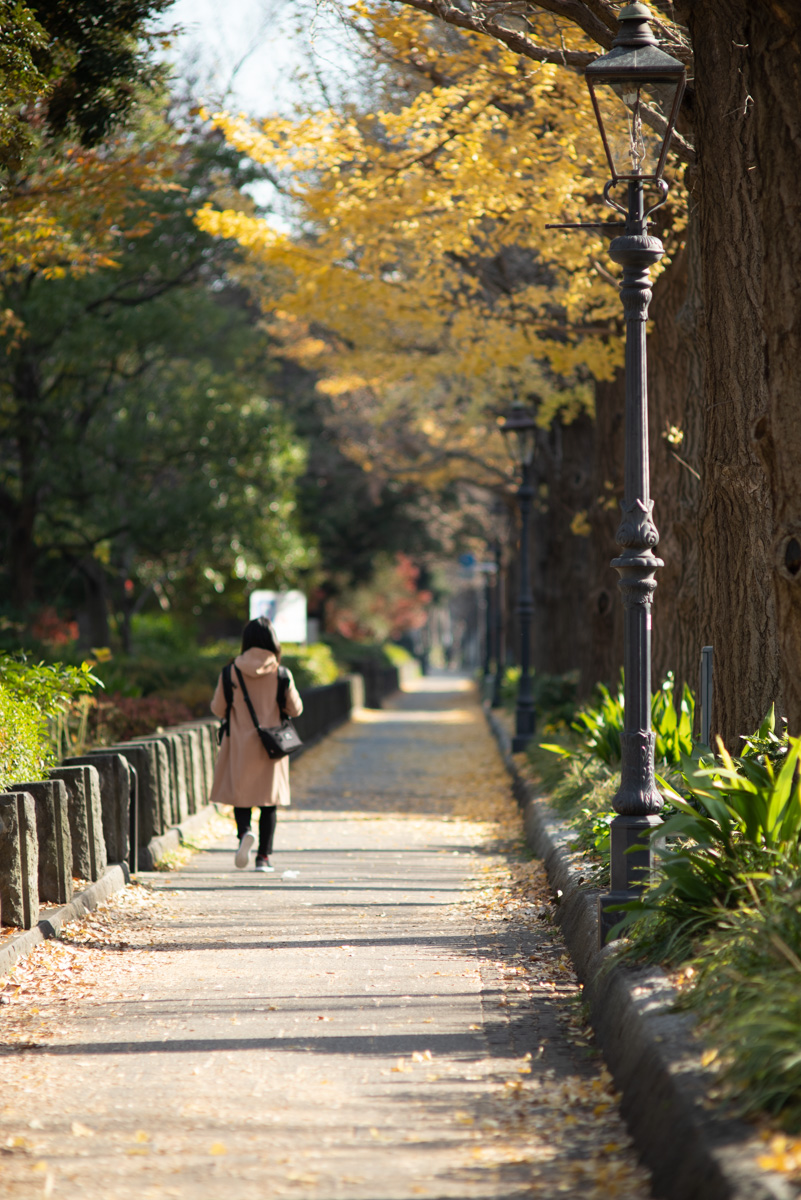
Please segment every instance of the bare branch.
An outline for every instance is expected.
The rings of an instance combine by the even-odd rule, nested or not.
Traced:
[[[468,14],[448,3],[440,3],[435,0],[392,0],[393,3],[402,3],[439,18],[444,22],[469,31],[492,37],[501,42],[514,52],[537,62],[549,63],[582,69],[596,56],[590,53],[538,46],[531,38],[518,31],[508,29],[492,18],[483,18],[477,13]]]

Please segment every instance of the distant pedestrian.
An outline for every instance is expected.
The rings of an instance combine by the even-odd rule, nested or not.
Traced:
[[[290,805],[289,757],[270,758],[259,736],[237,678],[238,667],[260,725],[270,728],[281,724],[280,696],[284,714],[295,718],[303,712],[303,704],[291,674],[286,668],[280,668],[281,647],[271,622],[263,616],[249,622],[243,630],[242,651],[235,659],[229,675],[233,687],[230,709],[225,694],[224,673],[220,676],[211,705],[212,712],[225,723],[209,802],[234,806],[239,845],[234,864],[239,868],[246,869],[255,839],[251,829],[251,808],[260,808],[258,848],[255,869],[264,873],[274,869],[270,861],[277,818],[277,805]]]

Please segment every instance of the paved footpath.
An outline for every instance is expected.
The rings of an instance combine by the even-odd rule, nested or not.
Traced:
[[[554,926],[542,870],[521,852],[519,819],[499,756],[468,681],[445,675],[422,679],[382,712],[365,712],[293,765],[293,808],[280,814],[274,876],[234,870],[232,835],[196,854],[180,871],[143,877],[151,889],[132,887],[61,940],[43,945],[10,979],[0,1016],[0,1193],[7,1198],[258,1200],[272,1196],[317,1200],[410,1200],[417,1198],[616,1197],[645,1200],[649,1184],[633,1158],[604,1072],[581,1023],[576,984]]]

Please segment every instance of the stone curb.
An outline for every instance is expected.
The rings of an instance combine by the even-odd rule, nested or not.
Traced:
[[[598,950],[596,892],[583,889],[569,853],[570,832],[521,774],[511,753],[509,734],[486,703],[484,710],[514,784],[514,792],[523,811],[528,846],[544,862],[553,891],[560,893],[558,921],[590,1009],[590,1018],[606,1063],[621,1094],[621,1109],[642,1160],[653,1173],[653,1194],[666,1200],[794,1200],[796,1193],[781,1176],[760,1170],[755,1159],[765,1146],[751,1127],[708,1108],[706,1097],[715,1076],[702,1068],[693,1017],[672,1010],[678,995],[661,969],[631,970],[611,962],[612,949]]]
[[[114,864],[106,869],[102,877],[74,896],[70,902],[39,921],[36,926],[21,933],[0,949],[0,975],[7,974],[18,960],[28,954],[33,947],[40,942],[58,936],[63,926],[69,922],[79,918],[122,889],[130,880],[127,864]]]

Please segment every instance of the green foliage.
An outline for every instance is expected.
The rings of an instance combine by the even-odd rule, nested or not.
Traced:
[[[16,784],[46,777],[48,771],[58,760],[49,733],[47,717],[36,705],[27,701],[0,681],[0,790],[7,791]]]
[[[608,766],[619,764],[621,757],[621,735],[624,725],[623,682],[621,671],[621,679],[615,695],[602,684],[597,685],[599,700],[596,705],[583,708],[577,714],[571,727],[580,737],[584,747]]]
[[[781,765],[751,756],[733,760],[721,744],[719,764],[699,756],[684,761],[681,773],[687,797],[668,792],[676,812],[654,835],[659,862],[657,881],[630,907],[622,927],[634,927],[632,935],[635,949],[650,956],[679,961],[692,954],[696,940],[717,925],[724,911],[738,907],[763,883],[798,869],[801,828],[801,781],[797,775],[801,738],[788,740],[788,754]]]
[[[96,665],[95,670],[103,680],[110,700],[91,719],[90,727],[97,740],[118,740],[114,730],[136,726],[137,732],[143,733],[142,724],[152,719],[152,726],[177,723],[194,715],[207,715],[215,686],[222,668],[240,652],[240,640],[225,639],[200,647],[192,640],[191,632],[183,631],[166,613],[164,618],[137,622],[142,640],[135,643],[135,652],[132,656],[118,655]],[[299,688],[322,686],[337,679],[341,672],[328,644],[317,643],[306,646],[283,646],[282,662],[291,670]],[[162,706],[144,703],[156,699]]]
[[[65,754],[77,749],[71,737],[71,713],[76,712],[80,729],[84,731],[89,695],[100,682],[88,662],[78,666],[62,663],[33,663],[22,656],[0,655],[0,789],[5,790],[12,784],[40,778]]]
[[[557,675],[536,671],[532,676],[532,694],[540,725],[553,728],[570,725],[575,716],[578,673],[573,672]],[[507,667],[504,672],[501,690],[503,705],[511,711],[516,704],[520,675],[520,667]]]
[[[91,663],[85,662],[78,666],[62,662],[49,663],[29,661],[23,653],[17,656],[0,655],[0,681],[16,699],[32,704],[39,712],[48,717],[54,717],[65,710],[77,696],[90,693],[101,683]]]
[[[651,721],[655,736],[655,760],[671,766],[678,766],[684,757],[693,754],[693,729],[695,710],[695,697],[686,682],[677,708],[674,694],[675,686],[673,674],[669,671],[659,690],[652,695]],[[622,671],[618,687],[614,693],[602,684],[597,685],[598,703],[581,708],[571,726],[579,735],[585,748],[609,766],[619,764],[621,757],[621,737],[624,727],[624,691]]]
[[[585,852],[594,863],[593,882],[600,882],[608,876],[609,858],[609,822],[613,818],[612,799],[619,785],[619,773],[610,768],[595,756],[582,751],[572,734],[563,733],[559,744],[531,745],[527,752],[529,761],[537,775],[550,804],[567,822],[575,836],[572,848]]]
[[[16,10],[29,8],[46,33],[46,40],[38,42],[32,57],[47,80],[46,123],[55,136],[73,131],[85,146],[97,145],[128,116],[140,91],[163,75],[163,69],[148,56],[148,21],[169,7],[173,0],[104,0],[100,3],[64,3],[59,0],[27,0],[27,5],[15,5]]]
[[[16,595],[23,607],[58,594],[63,610],[84,608],[84,628],[95,647],[111,643],[106,612],[126,645],[130,620],[157,597],[189,621],[204,608],[241,612],[246,591],[260,580],[267,586],[294,585],[314,558],[311,540],[299,533],[294,482],[305,466],[306,455],[269,386],[276,369],[269,342],[230,276],[232,248],[199,232],[187,209],[222,186],[234,193],[255,175],[199,125],[178,131],[155,106],[130,133],[131,147],[175,163],[174,189],[154,193],[129,188],[130,202],[143,206],[139,235],[120,242],[116,266],[56,279],[33,273],[23,287],[8,273],[0,281],[0,312],[8,308],[26,331],[24,339],[7,337],[0,360],[0,484],[7,515],[0,537],[7,596]]]
[[[307,688],[321,686],[335,682],[341,673],[330,646],[324,643],[314,643],[306,646],[293,646],[289,645],[282,647],[282,663],[290,669],[299,688]]]
[[[777,762],[785,758],[789,749],[789,739],[785,717],[782,735],[776,735],[776,716],[774,703],[755,734],[744,737],[743,758],[767,757],[771,762]]]
[[[738,1110],[745,1115],[766,1112],[779,1117],[788,1129],[801,1130],[801,910],[801,891],[797,875],[790,883],[783,877],[769,882],[761,899],[753,889],[738,910],[720,914],[716,927],[707,935],[696,958],[694,984],[688,1002],[704,1024],[705,1037],[718,1049],[723,1067],[723,1081]]]
[[[651,721],[656,736],[655,751],[655,760],[673,766],[680,764],[684,758],[693,752],[693,733],[695,714],[695,696],[685,681],[677,707],[674,693],[675,685],[673,673],[669,671],[659,690],[652,696]]]
[[[330,649],[335,660],[348,672],[359,672],[365,664],[380,667],[397,665],[392,656],[401,648],[390,642],[355,641],[338,634],[326,634],[324,640]]]
[[[413,654],[402,645],[392,642],[387,642],[382,647],[385,655],[391,664],[399,668],[408,664],[416,661]]]

